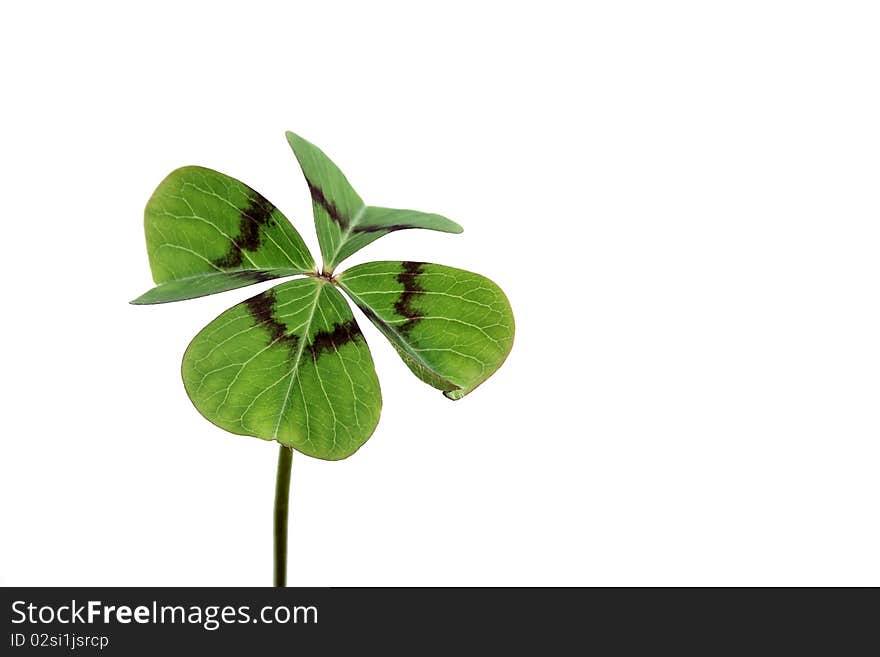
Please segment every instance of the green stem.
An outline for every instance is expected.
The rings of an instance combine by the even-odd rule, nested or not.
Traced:
[[[274,587],[286,587],[287,555],[288,518],[289,512],[289,496],[292,455],[292,449],[281,444],[277,470],[274,517]]]

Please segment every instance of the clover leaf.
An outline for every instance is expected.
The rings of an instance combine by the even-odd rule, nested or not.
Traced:
[[[229,432],[280,442],[275,508],[275,585],[284,585],[286,578],[287,506],[292,449],[320,459],[337,460],[350,456],[370,438],[378,423],[383,400],[368,345],[340,290],[348,296],[391,343],[407,366],[419,378],[455,401],[466,395],[497,371],[512,348],[515,324],[510,304],[499,286],[481,275],[443,265],[415,262],[369,262],[335,275],[335,267],[351,254],[392,231],[415,227],[460,234],[461,226],[443,216],[415,211],[366,206],[337,166],[319,148],[289,131],[286,136],[302,169],[313,203],[315,224],[324,264],[320,271],[298,232],[271,202],[240,181],[210,169],[192,166],[175,169],[156,189],[145,208],[145,237],[155,286],[131,303],[154,304],[200,297],[282,277],[306,276],[279,284],[225,311],[195,336],[183,356],[182,375],[186,392],[203,417]]]
[[[316,230],[324,262],[324,270],[332,272],[338,263],[366,245],[390,232],[410,228],[421,228],[450,233],[462,233],[462,227],[441,215],[424,213],[416,211],[366,206],[337,166],[317,147],[292,132],[287,132],[287,139],[300,165],[312,198]]]

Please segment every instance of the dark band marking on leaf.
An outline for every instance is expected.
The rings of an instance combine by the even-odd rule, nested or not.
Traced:
[[[263,227],[272,224],[272,215],[276,208],[267,199],[257,196],[251,196],[247,207],[241,210],[238,235],[230,244],[227,253],[213,261],[214,265],[221,268],[233,268],[241,266],[243,262],[243,251],[252,252],[257,251],[261,244],[261,231]]]
[[[307,177],[306,182],[312,199],[316,203],[326,212],[328,216],[344,230],[348,228],[348,219],[342,216],[339,210],[334,203],[326,198],[322,190],[311,182]]]
[[[413,228],[413,226],[405,224],[375,225],[367,225],[350,227],[350,222],[348,218],[343,216],[340,211],[333,202],[326,198],[321,188],[315,185],[306,177],[306,182],[311,196],[314,202],[320,206],[325,212],[342,230],[349,231],[354,234],[362,234],[380,232],[388,233],[409,228]]]
[[[299,336],[294,334],[287,334],[285,325],[274,318],[274,312],[276,300],[274,290],[269,289],[256,296],[249,299],[244,302],[251,316],[256,320],[257,324],[266,330],[269,334],[269,344],[276,343],[286,346],[291,349],[295,348],[299,340]]]
[[[214,265],[222,269],[227,269],[241,266],[243,261],[242,251],[234,241],[230,245],[229,249],[225,255],[212,261]]]
[[[363,340],[362,334],[354,318],[343,323],[338,323],[333,326],[332,330],[322,330],[315,334],[311,342],[308,346],[314,359],[317,359],[324,351],[333,351],[337,350],[349,342],[357,340]]]
[[[238,279],[249,281],[256,283],[263,282],[277,278],[269,272],[257,270],[241,270],[232,272],[228,274]]]
[[[399,299],[395,302],[394,309],[396,314],[407,319],[398,329],[405,333],[411,330],[416,323],[423,317],[422,313],[412,306],[417,295],[423,294],[424,290],[418,281],[418,277],[423,271],[423,263],[406,261],[402,263],[403,270],[395,279],[404,286]]]
[[[413,228],[413,226],[402,224],[392,224],[383,226],[375,225],[371,225],[355,227],[352,232],[357,233],[371,233],[384,231],[391,232],[406,229]]]

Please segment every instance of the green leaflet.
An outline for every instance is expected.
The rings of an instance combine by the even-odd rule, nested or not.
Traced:
[[[132,302],[137,304],[176,301],[232,289],[271,279],[314,270],[314,261],[300,236],[283,214],[261,195],[240,181],[221,173],[206,168],[190,166],[175,170],[162,181],[147,203],[144,223],[148,253],[154,280],[158,286]]]
[[[267,269],[263,270],[241,270],[226,272],[216,272],[197,275],[168,282],[153,288],[131,302],[136,305],[147,304],[156,304],[195,298],[238,288],[264,281],[287,276],[295,275],[302,272],[292,269]]]
[[[283,283],[222,313],[193,339],[184,356],[182,370],[185,387],[196,408],[212,423],[233,433],[277,441],[317,458],[336,460],[352,455],[370,436],[378,423],[381,407],[381,395],[370,352],[345,299],[328,281],[312,277]]]
[[[286,132],[287,138],[302,169],[312,198],[316,230],[326,270],[331,273],[338,263],[373,241],[393,231],[411,228],[421,228],[450,233],[459,233],[463,230],[458,224],[440,215],[404,210],[367,206],[355,191],[339,168],[317,147],[292,132]]]
[[[512,348],[514,334],[514,319],[508,300],[500,288],[487,278],[467,271],[435,264],[385,261],[357,265],[338,276],[339,285],[392,343],[405,362],[420,379],[440,390],[450,399],[459,399],[470,392],[499,368]]]

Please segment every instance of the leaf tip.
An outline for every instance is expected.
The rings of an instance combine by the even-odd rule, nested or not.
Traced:
[[[436,229],[442,232],[453,234],[461,234],[464,230],[461,225],[445,216],[441,215],[434,215],[438,220],[440,222]]]
[[[292,146],[296,144],[301,143],[305,141],[302,137],[297,134],[293,132],[288,130],[289,131],[285,131],[285,136],[290,145]]]
[[[128,302],[132,305],[154,305],[166,303],[170,301],[174,301],[176,299],[163,299],[161,295],[157,296],[156,293],[159,288],[153,288],[143,294]]]

